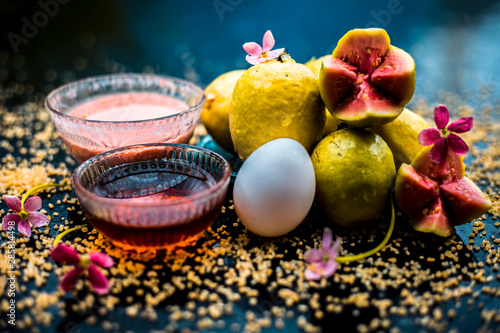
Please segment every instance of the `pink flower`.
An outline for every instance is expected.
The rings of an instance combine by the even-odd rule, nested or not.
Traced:
[[[254,42],[249,42],[244,44],[243,47],[248,54],[246,57],[247,62],[253,65],[269,61],[278,57],[283,53],[285,49],[283,48],[271,51],[275,43],[273,36],[270,30],[269,30],[264,34],[262,47],[258,44]]]
[[[456,155],[465,155],[469,149],[467,145],[460,137],[452,133],[462,133],[470,131],[473,126],[473,117],[467,117],[461,118],[454,122],[448,125],[449,119],[449,111],[445,105],[437,105],[434,110],[434,119],[437,129],[426,129],[420,132],[418,138],[419,143],[424,146],[433,145],[430,153],[430,157],[433,162],[439,164],[445,159],[449,147]]]
[[[59,264],[70,264],[76,266],[72,270],[68,272],[61,282],[61,286],[63,290],[68,291],[73,288],[78,278],[86,271],[89,280],[96,293],[100,294],[104,294],[108,292],[110,288],[109,282],[106,276],[99,270],[97,266],[108,268],[113,266],[113,259],[107,255],[99,252],[93,252],[87,255],[80,256],[76,250],[64,244],[59,244],[51,251],[51,256],[54,261]]]
[[[320,250],[316,249],[310,249],[306,251],[304,258],[309,264],[305,272],[306,279],[311,280],[318,280],[324,277],[329,277],[333,275],[337,268],[337,264],[336,259],[338,256],[341,243],[341,238],[339,238],[332,244],[333,237],[332,232],[329,228],[325,228],[324,231],[322,241],[320,246]]]
[[[27,237],[31,237],[31,224],[35,227],[41,227],[47,225],[50,221],[48,217],[38,211],[42,206],[42,199],[38,196],[30,197],[23,205],[22,201],[18,197],[5,195],[4,200],[8,207],[15,212],[7,215],[3,218],[2,227],[3,230],[9,230],[9,227],[18,226],[18,231],[23,235]]]

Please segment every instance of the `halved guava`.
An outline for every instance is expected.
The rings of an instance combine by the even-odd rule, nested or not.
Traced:
[[[339,41],[331,57],[324,60],[320,74],[319,83],[321,96],[326,106],[333,116],[345,122],[354,127],[369,127],[381,125],[390,122],[400,114],[413,95],[415,86],[415,63],[410,55],[397,47],[391,46],[389,37],[385,30],[372,28],[370,29],[354,29],[345,34]]]
[[[464,224],[482,215],[491,208],[492,203],[486,194],[481,191],[469,178],[464,177],[456,181],[441,185],[440,189],[447,209],[450,213],[452,222],[456,225]]]
[[[415,216],[420,211],[426,207],[430,202],[435,200],[439,195],[440,191],[437,183],[416,170],[410,165],[403,163],[397,173],[395,186],[396,202],[402,212],[411,218]]]
[[[410,222],[415,230],[422,232],[429,233],[433,233],[443,237],[447,237],[453,234],[454,228],[450,222],[448,215],[443,205],[442,198],[439,196],[431,202],[427,207],[419,211],[417,215],[410,219]]]
[[[434,163],[429,157],[432,146],[426,146],[420,151],[411,163],[412,166],[421,173],[427,176],[439,184],[450,183],[455,182],[465,176],[465,165],[463,162],[463,157],[456,154],[449,150],[444,160],[439,164]]]
[[[430,156],[431,147],[424,147],[413,160],[411,166],[403,164],[397,173],[395,187],[395,199],[402,212],[409,217],[411,223],[415,230],[432,233],[445,237],[450,236],[454,230],[454,226],[467,223],[487,212],[491,208],[492,204],[488,197],[471,180],[464,176],[465,168],[462,157],[449,150],[443,162],[438,164],[431,161]]]

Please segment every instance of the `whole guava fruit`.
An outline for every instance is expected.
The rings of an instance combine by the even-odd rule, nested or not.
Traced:
[[[411,56],[404,51],[391,45],[389,37],[385,30],[376,28],[368,29],[354,29],[345,34],[339,41],[331,56],[323,61],[319,79],[320,92],[325,105],[335,118],[339,119],[354,127],[373,127],[387,123],[396,118],[403,110],[405,106],[412,98],[415,87],[415,64]]]
[[[420,151],[422,147],[418,141],[418,134],[423,130],[429,128],[429,126],[425,120],[419,115],[406,108],[396,119],[386,124],[375,127],[369,129],[382,137],[389,146],[394,156],[395,164],[397,170],[404,163],[410,164],[415,157]]]
[[[316,146],[311,157],[316,175],[316,199],[319,205],[334,222],[343,226],[352,226],[376,220],[382,215],[389,198],[389,193],[396,173],[393,156],[388,146],[381,137],[370,131],[362,129],[342,129],[327,136]]]
[[[234,149],[229,128],[229,113],[232,94],[235,86],[238,80],[245,71],[246,70],[234,70],[221,75],[209,84],[205,90],[206,101],[201,114],[201,120],[207,131],[212,137],[216,143],[229,152],[234,152]]]
[[[410,222],[415,230],[435,234],[443,237],[447,237],[453,234],[455,226],[467,223],[487,212],[491,208],[492,204],[488,196],[484,193],[469,179],[465,175],[465,166],[463,162],[463,157],[456,154],[449,149],[443,162],[438,164],[431,161],[430,156],[431,146],[427,146],[420,151],[410,165],[403,163],[397,173],[395,185],[395,200],[402,212],[410,218]]]
[[[325,124],[325,112],[323,103],[320,96],[317,80],[309,68],[302,64],[298,64],[287,54],[282,54],[276,59],[252,66],[245,72],[237,82],[233,91],[229,119],[230,131],[235,150],[243,161],[257,148],[270,141],[279,138],[290,138],[299,142],[310,152],[322,137]]]

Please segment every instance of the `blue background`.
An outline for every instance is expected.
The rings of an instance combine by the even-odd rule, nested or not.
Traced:
[[[0,7],[0,18],[3,36],[0,48],[0,83],[12,80],[34,83],[36,91],[47,92],[62,83],[87,76],[115,72],[155,72],[184,78],[205,85],[224,72],[240,68],[248,68],[242,44],[249,41],[261,43],[263,34],[269,28],[276,38],[276,47],[285,47],[297,62],[305,62],[314,56],[318,57],[332,52],[339,38],[349,29],[379,26],[387,30],[394,45],[404,49],[414,57],[417,65],[417,87],[415,96],[437,103],[440,99],[439,92],[449,92],[461,96],[474,106],[499,104],[500,88],[498,79],[500,72],[500,6],[495,0],[462,1],[443,0],[439,1],[393,0],[371,1],[252,1],[248,0],[122,1],[93,1],[65,0],[66,4],[58,4],[57,12],[39,27],[36,35],[18,46],[17,54],[8,36],[22,36],[23,16],[31,22],[42,9],[39,1],[3,1]],[[57,0],[41,0],[48,4]]]

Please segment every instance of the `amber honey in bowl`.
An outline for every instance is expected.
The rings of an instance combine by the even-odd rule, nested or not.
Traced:
[[[80,186],[74,186],[85,214],[91,224],[115,244],[130,247],[162,248],[188,239],[206,230],[217,217],[225,197],[229,180],[229,167],[223,158],[205,149],[184,145],[164,144],[171,149],[164,152],[160,149],[137,152],[135,148],[127,152],[127,147],[103,154],[112,156],[105,156],[99,161],[101,155],[95,157],[86,162],[75,171],[74,179]],[[162,147],[158,144],[150,146]]]

